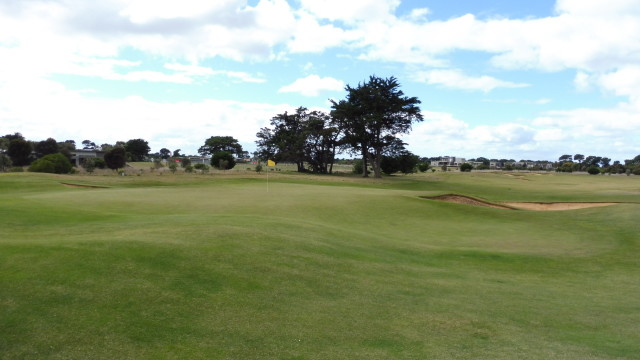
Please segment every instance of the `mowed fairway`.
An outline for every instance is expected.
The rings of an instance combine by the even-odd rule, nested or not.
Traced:
[[[285,174],[259,175],[237,173],[224,175],[60,176],[37,174],[0,174],[0,358],[5,359],[432,359],[640,359],[640,177],[539,174],[422,174],[373,180],[347,176],[319,177]],[[447,193],[463,194],[493,201],[568,201],[625,202],[613,206],[554,212],[516,211],[441,202],[420,198]],[[68,187],[60,183],[102,186],[106,188]]]

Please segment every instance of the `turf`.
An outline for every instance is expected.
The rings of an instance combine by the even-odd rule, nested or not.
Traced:
[[[171,358],[182,359],[424,359],[428,358],[453,359],[615,359],[640,357],[640,243],[640,182],[637,177],[552,174],[508,176],[500,173],[439,173],[369,179],[347,176],[315,176],[279,173],[261,174],[239,172],[207,175],[65,176],[34,174],[0,174],[0,358],[109,359]],[[439,202],[421,197],[454,192],[494,201],[612,201],[625,203],[609,207],[557,212],[512,211]],[[104,188],[69,187],[60,183],[97,186]]]

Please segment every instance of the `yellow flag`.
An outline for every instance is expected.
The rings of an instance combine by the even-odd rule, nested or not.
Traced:
[[[267,166],[270,167],[275,167],[276,165],[276,163],[272,160],[268,160],[267,162]]]

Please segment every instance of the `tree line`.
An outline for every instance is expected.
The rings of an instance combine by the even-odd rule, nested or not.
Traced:
[[[336,153],[346,152],[360,157],[363,164],[362,175],[367,178],[370,165],[375,177],[380,177],[386,165],[396,166],[400,156],[415,158],[397,136],[409,133],[413,123],[423,120],[418,106],[421,102],[415,97],[404,96],[396,77],[384,78],[370,76],[368,80],[352,88],[349,84],[345,88],[347,94],[345,99],[337,101],[331,100],[331,110],[328,114],[321,111],[310,111],[305,107],[300,107],[292,114],[286,113],[278,114],[271,119],[270,127],[264,127],[256,134],[257,156],[262,159],[272,159],[276,161],[287,161],[295,163],[299,172],[309,171],[316,173],[332,173]]]

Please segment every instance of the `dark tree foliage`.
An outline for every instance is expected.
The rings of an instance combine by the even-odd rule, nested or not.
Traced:
[[[116,170],[125,166],[126,162],[126,150],[121,147],[115,147],[107,152],[104,156],[104,160],[107,167],[113,170]]]
[[[299,107],[294,114],[278,114],[271,119],[271,128],[261,128],[257,135],[257,156],[264,160],[270,159],[279,162],[285,161],[295,163],[299,172],[306,172],[305,163],[309,165],[309,170],[318,173],[331,173],[338,143],[339,130],[335,125],[332,117],[325,113],[317,111],[309,112],[307,108]]]
[[[388,146],[393,145],[397,135],[408,133],[411,129],[413,122],[423,121],[419,106],[420,102],[416,97],[406,97],[403,92],[399,89],[400,85],[394,76],[386,79],[370,76],[369,81],[361,84],[354,88],[348,85],[346,86],[347,98],[338,102],[332,101],[332,116],[338,120],[339,126],[344,134],[343,141],[353,149],[361,154],[364,162],[370,161],[376,177],[381,177],[381,162]]]
[[[224,151],[219,151],[214,153],[211,159],[211,165],[216,168],[223,170],[232,169],[236,164],[235,158],[232,153]]]
[[[38,142],[35,146],[36,157],[40,158],[46,155],[58,153],[59,152],[59,148],[58,144],[55,139],[49,137],[48,139]]]
[[[592,175],[595,175],[600,174],[600,170],[599,167],[595,166],[590,166],[587,170],[588,173]]]
[[[162,159],[167,159],[171,157],[172,153],[169,149],[165,148],[161,148],[163,149],[160,149],[159,154]]]
[[[17,132],[13,134],[7,134],[2,137],[6,139],[9,141],[9,142],[16,139],[20,139],[25,140],[24,136],[19,132]]]
[[[52,173],[61,174],[66,174],[70,173],[72,169],[72,165],[68,158],[60,153],[53,154],[49,154],[33,162],[29,168],[29,171],[36,172]]]
[[[31,157],[32,147],[31,143],[23,138],[15,138],[10,140],[7,151],[7,154],[11,159],[14,166],[22,166],[29,165],[31,161]]]
[[[419,161],[419,157],[415,155],[408,151],[404,150],[399,153],[392,156],[383,155],[381,163],[381,171],[388,175],[398,172],[405,174],[414,173]]]
[[[10,158],[5,154],[0,152],[0,171],[4,171],[12,166],[12,162]]]
[[[471,172],[473,168],[473,165],[469,163],[465,163],[461,165],[460,166],[460,171],[463,172]]]
[[[89,140],[84,140],[82,141],[83,149],[88,150],[93,150],[97,148],[97,145],[93,142]]]
[[[129,154],[132,161],[143,161],[150,151],[150,147],[148,146],[148,142],[142,139],[134,139],[127,141],[124,145],[125,151]]]
[[[198,149],[198,153],[204,156],[213,154],[220,151],[226,152],[240,156],[243,154],[243,150],[237,139],[230,136],[213,136],[205,140],[205,144]]]

